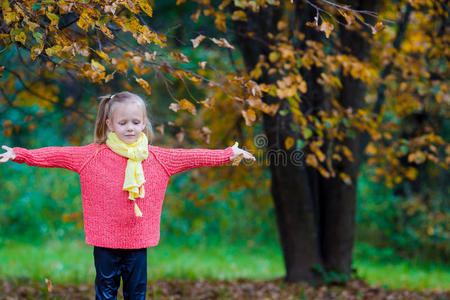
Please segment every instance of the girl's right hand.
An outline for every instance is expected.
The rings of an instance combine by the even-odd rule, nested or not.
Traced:
[[[0,163],[3,163],[9,161],[7,160],[11,160],[15,159],[16,155],[13,149],[7,146],[3,145],[2,148],[7,151],[6,152],[2,154],[0,154]]]

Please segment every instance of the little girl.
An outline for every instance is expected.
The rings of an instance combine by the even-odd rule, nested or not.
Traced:
[[[152,247],[158,244],[160,236],[160,218],[163,201],[169,177],[180,172],[197,167],[225,165],[242,153],[244,158],[255,160],[253,155],[237,147],[238,143],[223,150],[195,149],[170,149],[149,145],[147,137],[152,138],[151,125],[147,117],[146,105],[142,98],[135,94],[124,91],[111,96],[101,97],[95,126],[94,143],[82,146],[50,147],[28,150],[23,148],[2,146],[6,152],[0,155],[0,162],[12,161],[38,167],[56,167],[68,169],[78,173],[80,179],[84,222],[85,242],[92,246],[96,273],[95,283],[96,299],[116,299],[121,277],[123,281],[123,291],[124,299],[145,299],[147,284],[147,247]]]

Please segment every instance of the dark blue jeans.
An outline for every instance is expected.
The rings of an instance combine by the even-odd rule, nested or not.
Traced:
[[[114,249],[94,246],[94,252],[93,250],[96,271],[95,286],[96,296],[96,300],[100,300],[111,299],[116,300],[121,278],[123,282],[123,294],[125,300],[141,300],[146,299],[147,277],[147,248],[137,249]]]

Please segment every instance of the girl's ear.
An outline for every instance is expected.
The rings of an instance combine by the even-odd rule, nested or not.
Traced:
[[[108,128],[111,132],[113,131],[112,126],[110,119],[106,119],[106,124]]]

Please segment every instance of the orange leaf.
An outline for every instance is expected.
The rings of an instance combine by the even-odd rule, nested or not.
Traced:
[[[317,167],[318,166],[318,162],[314,154],[307,154],[306,161],[307,164],[313,167]]]
[[[234,11],[231,17],[233,21],[238,21],[236,20],[243,21],[247,21],[247,16],[244,11],[240,10],[235,10],[237,11]]]
[[[247,126],[251,126],[253,121],[257,120],[256,119],[256,115],[254,110],[250,108],[251,109],[245,110],[241,110],[241,113],[245,120]]]
[[[320,31],[324,31],[326,35],[327,38],[329,38],[330,34],[334,28],[334,25],[322,19],[322,22],[320,27]]]
[[[295,141],[292,137],[287,137],[285,140],[285,146],[286,150],[288,150],[294,145]]]
[[[185,99],[182,99],[178,102],[179,108],[180,109],[189,111],[192,115],[196,115],[196,109],[194,105],[189,101]]]
[[[216,12],[215,14],[215,18],[216,17],[214,21],[217,28],[223,32],[226,32],[226,14],[222,12]]]
[[[375,34],[380,31],[384,29],[385,27],[382,22],[378,22],[374,25],[376,26],[372,26],[371,25],[372,33]]]

